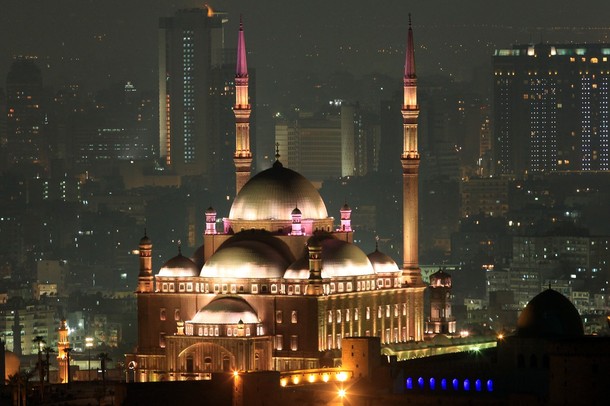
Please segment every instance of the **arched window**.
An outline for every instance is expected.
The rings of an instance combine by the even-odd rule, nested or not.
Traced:
[[[446,390],[447,388],[447,381],[444,377],[441,381],[441,388],[442,390]]]
[[[435,382],[436,384],[435,377],[434,379],[433,377],[429,379],[429,385],[431,390],[435,390]]]
[[[454,390],[458,390],[459,388],[459,380],[455,378],[452,381],[452,385]]]
[[[204,371],[209,372],[212,370],[212,361],[211,357],[205,357],[204,362]]]
[[[408,377],[406,381],[406,388],[409,389],[413,389],[413,381],[411,377]]]
[[[487,389],[490,393],[491,392],[493,391],[493,382],[490,378],[487,382]]]
[[[424,387],[424,381],[423,377],[419,377],[418,380],[418,384],[420,389],[423,389]]]
[[[229,356],[225,355],[226,356],[223,356],[222,364],[222,368],[224,372],[229,372],[231,368],[231,365]]]
[[[463,387],[465,391],[469,391],[470,389],[470,381],[467,379],[465,379],[463,383]]]
[[[477,379],[475,382],[475,387],[476,391],[480,392],[482,389],[482,384],[480,379]]]
[[[193,357],[192,355],[188,355],[186,358],[186,372],[188,373],[192,373],[194,370],[194,366]]]

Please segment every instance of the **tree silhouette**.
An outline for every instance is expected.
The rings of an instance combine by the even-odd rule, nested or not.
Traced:
[[[102,373],[103,390],[104,396],[106,392],[106,362],[112,360],[109,355],[108,353],[104,352],[98,354],[98,358],[100,361],[100,365]]]
[[[42,403],[44,399],[44,383],[45,369],[42,358],[42,349],[46,342],[43,336],[38,335],[31,341],[37,344],[38,355],[38,359],[36,367],[38,371],[39,377],[40,393],[40,398]]]

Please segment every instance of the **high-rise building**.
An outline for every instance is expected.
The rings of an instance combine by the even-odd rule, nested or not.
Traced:
[[[609,132],[610,110],[608,103],[610,95],[609,83],[610,79],[610,44],[539,44],[535,45],[515,45],[510,49],[496,50],[493,58],[494,84],[494,151],[497,173],[521,175],[531,173],[545,173],[557,171],[610,171],[610,136]]]
[[[6,107],[7,119],[6,128],[6,136],[8,157],[11,163],[39,163],[44,165],[48,161],[47,151],[45,147],[43,133],[44,115],[41,107],[42,99],[42,73],[33,60],[20,58],[14,61],[7,76],[6,91],[7,102]]]
[[[301,173],[313,182],[321,182],[330,178],[366,175],[368,166],[367,157],[372,146],[367,144],[361,112],[357,105],[346,103],[340,100],[335,100],[330,110],[320,114],[300,113],[298,118],[294,120],[281,120],[275,123],[275,138],[279,153],[288,165]]]
[[[211,131],[210,118],[210,92],[212,68],[222,66],[224,43],[223,23],[227,21],[225,16],[207,7],[178,10],[173,17],[161,18],[159,24],[159,103],[160,155],[166,165],[180,175],[210,175],[221,149],[218,137]]]

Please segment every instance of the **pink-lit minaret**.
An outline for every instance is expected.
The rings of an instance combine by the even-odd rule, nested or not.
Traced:
[[[419,107],[417,101],[417,79],[415,66],[413,33],[411,23],[411,17],[409,14],[409,25],[406,57],[403,84],[403,104],[401,110],[403,118],[403,150],[401,158],[403,177],[403,283],[411,285],[421,285],[422,281],[418,260],[418,179],[420,159],[417,140],[418,134],[418,125]]]
[[[249,125],[249,120],[251,112],[251,105],[249,104],[248,87],[249,80],[248,75],[246,55],[245,40],[243,28],[243,23],[240,17],[240,24],[238,37],[237,54],[236,74],[235,78],[236,100],[233,110],[235,115],[236,123],[236,140],[234,160],[236,171],[236,195],[250,178],[252,156],[250,148]]]

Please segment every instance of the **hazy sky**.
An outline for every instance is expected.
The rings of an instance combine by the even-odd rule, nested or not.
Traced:
[[[239,13],[244,17],[250,65],[258,68],[260,78],[269,84],[269,77],[290,70],[351,71],[357,74],[376,71],[399,76],[402,68],[409,11],[413,13],[419,74],[450,74],[459,79],[468,78],[473,67],[488,64],[494,48],[532,41],[587,42],[610,41],[610,0],[518,0],[514,1],[480,0],[451,1],[447,0],[380,0],[376,1],[346,0],[209,0],[213,8],[230,12],[226,41],[228,45],[234,46]],[[60,83],[77,82],[92,88],[102,88],[111,82],[130,80],[141,88],[155,89],[156,79],[158,17],[171,15],[179,8],[203,6],[204,2],[189,0],[4,0],[0,7],[0,87],[4,87],[5,80],[13,55],[38,55],[46,83],[56,86]]]

